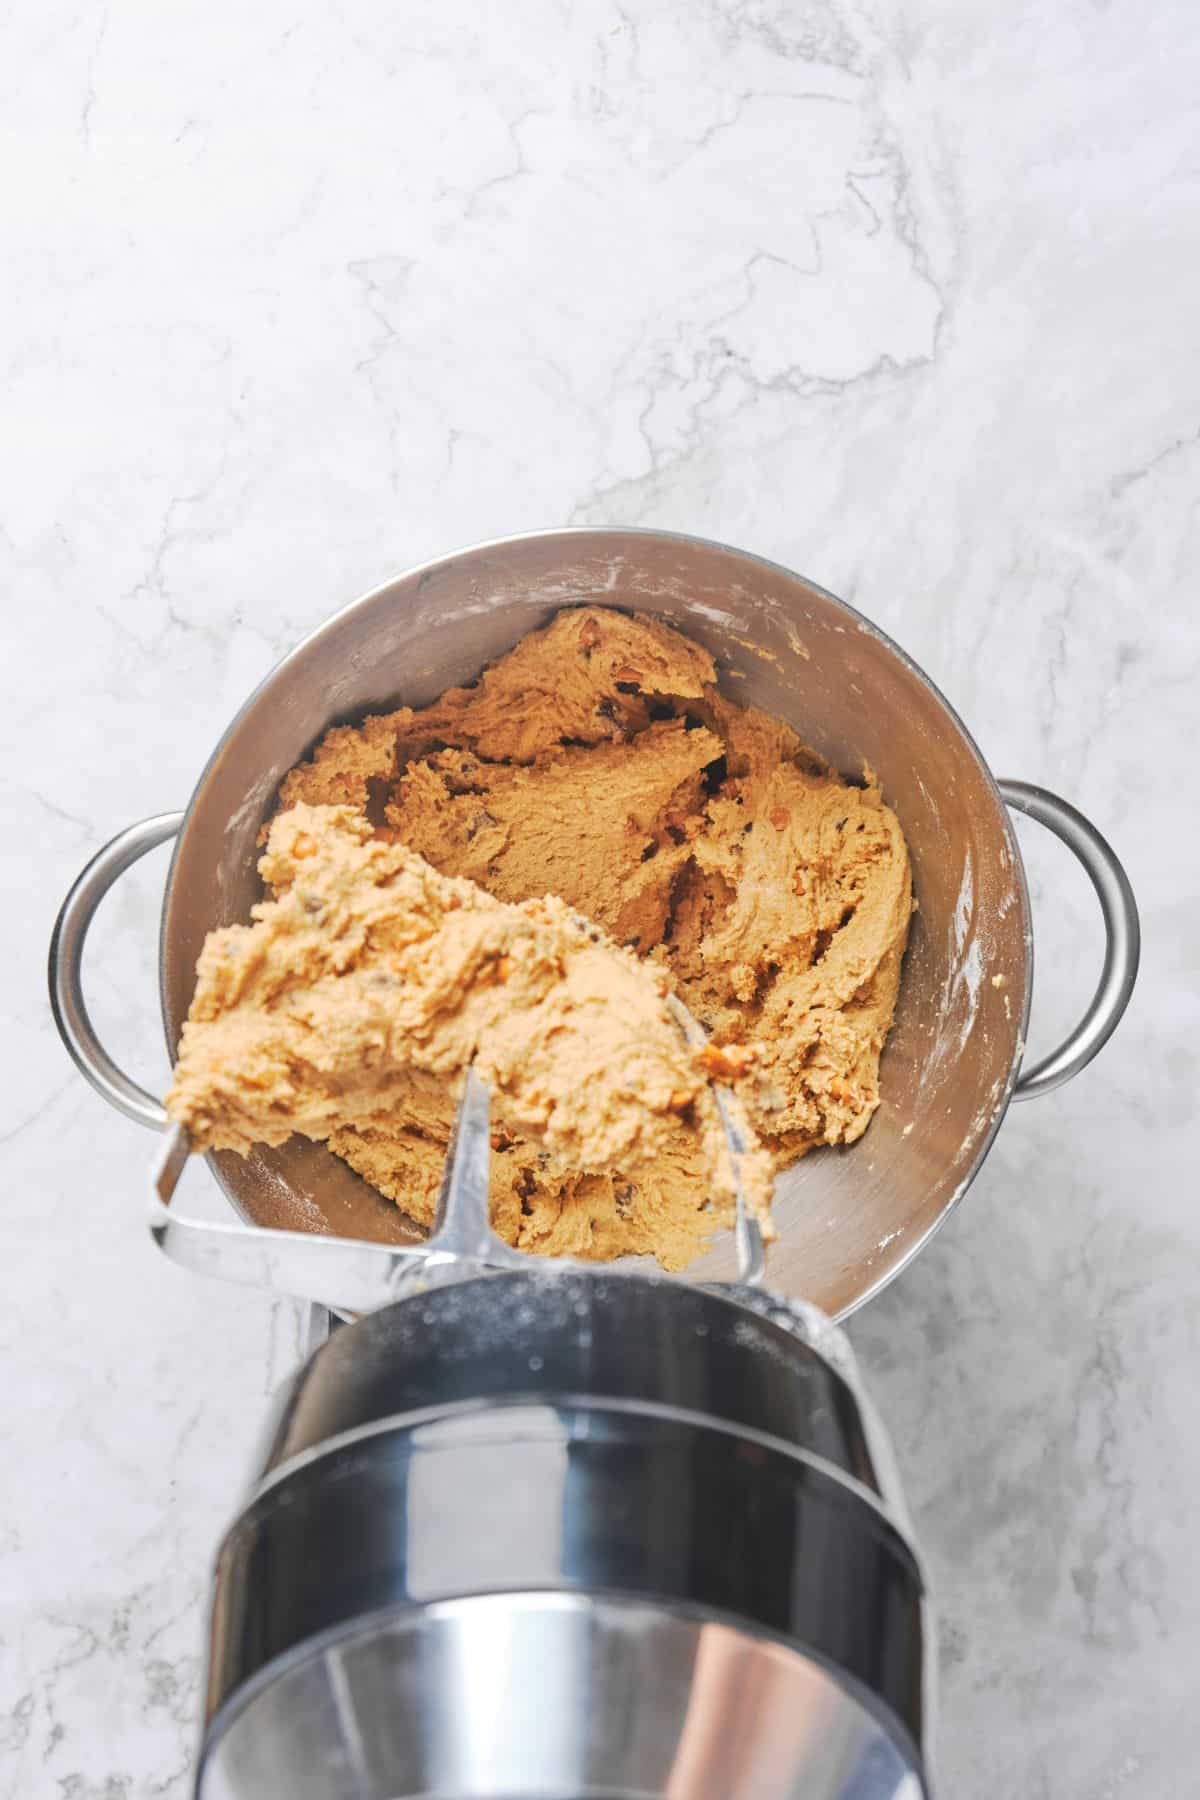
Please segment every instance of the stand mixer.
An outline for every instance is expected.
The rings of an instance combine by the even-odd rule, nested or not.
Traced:
[[[142,855],[177,835],[161,920],[159,979],[167,1051],[175,1055],[207,932],[246,918],[258,898],[258,843],[283,779],[330,726],[398,704],[422,707],[494,662],[563,608],[600,602],[676,627],[713,655],[729,697],[782,720],[838,770],[873,769],[905,829],[917,902],[886,1059],[885,1098],[864,1145],[782,1171],[768,1289],[760,1245],[744,1217],[681,1281],[620,1267],[573,1267],[520,1256],[492,1237],[487,1218],[487,1096],[468,1080],[433,1238],[415,1244],[400,1214],[322,1145],[299,1139],[260,1155],[210,1154],[210,1169],[245,1224],[198,1225],[167,1206],[189,1150],[173,1136],[158,1173],[151,1230],[166,1253],[193,1268],[333,1305],[359,1318],[332,1331],[283,1394],[216,1572],[199,1800],[282,1794],[304,1800],[671,1798],[731,1800],[920,1800],[927,1795],[930,1694],[924,1586],[887,1450],[832,1315],[843,1316],[893,1279],[967,1193],[1013,1100],[1036,1100],[1079,1073],[1115,1030],[1135,985],[1138,913],[1121,861],[1093,825],[1061,797],[1025,781],[997,783],[959,717],[913,661],[872,622],[803,576],[731,547],[672,532],[576,529],[503,538],[406,571],[336,613],[280,663],[228,725],[185,810],[132,823],[90,861],[64,901],[49,954],[52,1005],[65,1046],[98,1093],[134,1121],[164,1131],[164,1107],[117,1066],[92,1026],[82,992],[82,945],[102,896]],[[1104,963],[1091,1004],[1050,1055],[1023,1067],[1033,974],[1033,920],[1011,808],[1041,822],[1069,847],[1095,887],[1104,921]]]
[[[215,1570],[198,1800],[284,1795],[302,1800],[685,1800],[925,1800],[928,1788],[929,1636],[925,1588],[886,1442],[860,1386],[845,1336],[819,1311],[764,1288],[762,1239],[738,1192],[738,1282],[702,1288],[662,1275],[533,1259],[496,1239],[488,1221],[488,1089],[468,1072],[445,1167],[435,1229],[424,1246],[394,1246],[188,1220],[168,1205],[190,1153],[182,1130],[171,1133],[156,1173],[150,1230],[162,1250],[185,1267],[353,1309],[278,1395],[243,1505],[220,1549]],[[743,1146],[718,1089],[735,1175]],[[701,1031],[680,1007],[685,1034]]]

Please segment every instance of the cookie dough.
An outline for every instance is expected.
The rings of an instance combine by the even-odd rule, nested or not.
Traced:
[[[446,874],[468,877],[507,902],[553,892],[663,970],[717,1043],[756,1044],[762,1078],[745,1103],[780,1168],[817,1145],[850,1144],[864,1133],[879,1102],[878,1061],[893,1015],[912,906],[910,865],[903,833],[869,768],[858,783],[843,778],[781,721],[733,703],[718,692],[713,661],[703,648],[655,620],[598,608],[566,611],[524,639],[471,687],[452,689],[424,710],[405,708],[327,733],[312,758],[286,777],[280,802],[346,803],[368,813],[380,841],[405,842]],[[497,1160],[497,1209],[522,1193],[521,1242],[576,1254],[612,1255],[610,1193],[598,1198],[588,1178],[552,1180],[519,1141]],[[448,1113],[433,1117],[432,1100],[419,1121],[396,1119],[331,1139],[339,1154],[417,1218],[426,1217],[436,1190]]]
[[[274,819],[260,869],[274,896],[253,908],[253,924],[217,930],[206,940],[167,1109],[198,1147],[247,1151],[256,1143],[279,1144],[296,1132],[370,1155],[374,1143],[388,1143],[392,1180],[401,1146],[429,1146],[440,1163],[456,1079],[472,1062],[492,1091],[492,1119],[500,1146],[521,1146],[502,1174],[498,1225],[511,1240],[559,1248],[561,1215],[586,1212],[593,1255],[652,1250],[670,1267],[685,1263],[734,1201],[733,1173],[710,1085],[712,1077],[751,1072],[754,1057],[708,1047],[696,1058],[666,1006],[667,978],[553,896],[506,904],[469,881],[439,874],[413,849],[375,837],[365,815],[351,807],[297,804]],[[739,1169],[747,1202],[770,1236],[771,1160],[753,1146]],[[542,1193],[572,1194],[546,1221],[528,1204],[536,1181]],[[420,1200],[412,1210],[428,1219],[424,1185]]]

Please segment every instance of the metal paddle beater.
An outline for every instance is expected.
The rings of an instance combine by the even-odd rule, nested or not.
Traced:
[[[477,1272],[528,1266],[530,1257],[501,1241],[491,1229],[488,1200],[490,1156],[489,1092],[473,1067],[465,1075],[445,1162],[432,1232],[424,1243],[400,1246],[194,1219],[175,1213],[170,1204],[188,1161],[191,1146],[183,1126],[173,1126],[154,1168],[150,1228],[155,1243],[171,1260],[195,1272],[323,1304],[338,1312],[362,1313],[375,1310],[402,1296],[416,1283],[425,1284],[462,1273],[464,1265]],[[731,1162],[736,1192],[735,1229],[740,1283],[753,1286],[762,1280],[765,1265],[763,1233],[745,1203],[741,1171],[747,1146],[732,1095],[727,1087],[714,1084],[714,1095]],[[689,1044],[701,1046],[707,1041],[702,1026],[674,995],[667,1002]]]

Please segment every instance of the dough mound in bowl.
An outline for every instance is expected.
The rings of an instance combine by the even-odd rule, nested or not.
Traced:
[[[688,1045],[667,999],[667,978],[552,895],[514,906],[489,896],[476,884],[438,873],[413,850],[374,840],[367,819],[353,808],[298,805],[274,818],[260,869],[273,894],[252,909],[252,922],[208,933],[166,1107],[197,1148],[249,1152],[256,1144],[279,1145],[296,1132],[320,1142],[338,1131],[386,1130],[420,1106],[423,1093],[456,1091],[465,1068],[473,1065],[490,1089],[494,1126],[538,1147],[544,1168],[598,1174],[615,1169],[643,1182],[637,1207],[618,1229],[667,1263],[688,1261],[705,1223],[693,1197],[707,1195],[726,1217],[736,1203],[737,1181],[711,1083],[736,1076],[748,1087],[757,1079],[750,1050]],[[755,1140],[739,1098],[727,1097],[747,1146],[738,1159],[742,1193],[769,1238],[772,1161]],[[687,1209],[669,1210],[671,1195],[691,1195]]]
[[[817,1145],[850,1144],[864,1133],[879,1102],[878,1062],[893,1016],[912,906],[911,871],[903,833],[868,768],[857,783],[833,770],[784,723],[721,695],[712,658],[701,646],[651,618],[589,607],[562,612],[467,686],[418,711],[407,707],[331,730],[280,787],[280,811],[300,805],[349,807],[369,820],[374,839],[414,849],[439,873],[471,880],[501,901],[518,904],[553,894],[661,969],[717,1043],[757,1047],[756,1081],[742,1090],[751,1121],[780,1169]],[[684,1266],[729,1214],[683,1167],[572,1172],[555,1167],[538,1140],[507,1124],[494,1135],[492,1217],[501,1236],[529,1251],[600,1259],[650,1251],[668,1266]],[[333,1131],[330,1148],[422,1225],[432,1218],[454,1105],[450,1085],[433,1077],[412,1085],[393,1114]]]

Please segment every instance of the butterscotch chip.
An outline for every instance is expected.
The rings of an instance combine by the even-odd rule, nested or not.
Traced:
[[[786,829],[789,822],[790,815],[786,809],[778,807],[772,810],[769,815],[769,821],[778,832]]]
[[[713,1077],[720,1080],[739,1079],[757,1061],[759,1053],[757,1046],[745,1045],[720,1045],[708,1043],[698,1053],[698,1062]]]

